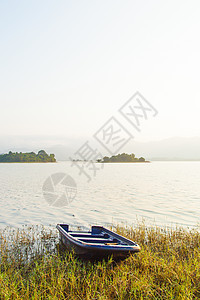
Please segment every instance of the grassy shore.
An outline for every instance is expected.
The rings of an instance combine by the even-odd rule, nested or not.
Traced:
[[[200,229],[186,230],[179,228],[174,229],[150,228],[142,224],[134,228],[122,227],[116,227],[115,231],[137,242],[141,247],[141,252],[120,262],[114,262],[111,257],[108,261],[93,262],[80,260],[71,253],[63,252],[58,243],[57,233],[49,229],[42,229],[38,227],[28,227],[22,230],[15,230],[8,228],[2,231],[0,248],[1,254],[0,295],[0,299],[82,299],[99,299],[103,300],[112,299],[200,299]]]

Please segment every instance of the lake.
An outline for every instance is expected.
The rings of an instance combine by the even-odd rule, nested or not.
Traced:
[[[98,171],[95,177],[88,183],[84,174],[80,175],[77,167],[72,167],[70,162],[59,162],[46,164],[30,163],[32,164],[8,163],[0,164],[0,227],[10,226],[19,227],[23,225],[35,224],[54,225],[58,223],[68,223],[73,225],[87,227],[93,224],[107,225],[112,224],[121,223],[133,225],[136,222],[144,220],[146,224],[164,226],[169,225],[196,226],[200,220],[200,162],[155,162],[143,164],[120,163],[104,164],[104,168]],[[65,173],[71,176],[77,184],[77,193],[73,201],[66,206],[59,205],[55,206],[50,206],[43,194],[45,180],[46,181],[47,191],[49,187],[47,177],[56,178],[55,174],[61,174]],[[62,194],[62,190],[55,185],[58,194]],[[50,191],[49,194],[53,195],[55,191]]]

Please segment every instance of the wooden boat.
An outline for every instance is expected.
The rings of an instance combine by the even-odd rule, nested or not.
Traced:
[[[68,250],[73,250],[77,255],[85,257],[93,258],[99,258],[113,255],[113,258],[122,258],[127,256],[132,253],[141,251],[139,245],[132,241],[103,227],[99,226],[92,226],[91,231],[69,231],[69,225],[65,224],[59,224],[56,226],[59,232],[60,238],[62,242]]]

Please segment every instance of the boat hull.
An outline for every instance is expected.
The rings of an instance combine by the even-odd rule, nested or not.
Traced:
[[[60,240],[65,247],[68,251],[73,251],[76,255],[87,258],[100,258],[112,256],[114,258],[125,258],[132,253],[135,253],[140,251],[140,247],[138,245],[131,241],[102,227],[98,227],[100,228],[104,230],[104,232],[108,232],[113,238],[117,238],[123,241],[127,241],[131,243],[130,245],[123,246],[119,245],[119,246],[115,245],[115,246],[103,244],[95,244],[80,242],[74,239],[70,236],[66,230],[63,230],[63,229],[58,223],[57,228],[59,231]],[[67,226],[69,225],[64,225]]]

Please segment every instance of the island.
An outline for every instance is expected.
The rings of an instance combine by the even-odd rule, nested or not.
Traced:
[[[149,163],[149,161],[146,161],[145,158],[142,157],[138,158],[135,157],[135,154],[129,154],[123,153],[114,156],[108,157],[106,156],[102,158],[104,159],[98,159],[97,162],[102,163]]]
[[[33,152],[28,153],[16,152],[14,153],[10,151],[9,152],[8,154],[1,154],[0,157],[0,163],[15,163],[13,162],[22,163],[43,163],[52,162],[56,162],[55,155],[53,154],[48,155],[44,150],[40,150],[37,154]]]

